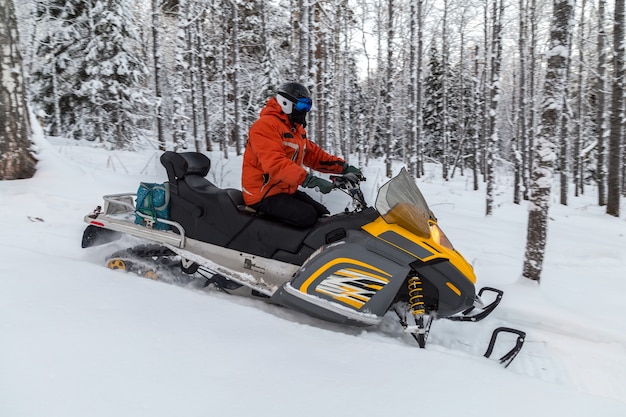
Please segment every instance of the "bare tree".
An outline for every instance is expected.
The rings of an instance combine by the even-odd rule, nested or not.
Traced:
[[[307,80],[309,73],[309,65],[310,39],[310,11],[311,9],[309,0],[298,0],[298,10],[300,19],[296,21],[298,24],[298,37],[299,47],[297,51],[298,55],[297,68],[297,81]]]
[[[418,0],[417,3],[416,17],[417,23],[417,46],[416,79],[417,84],[416,91],[416,110],[417,114],[416,127],[416,140],[415,157],[416,161],[415,166],[415,175],[420,178],[424,173],[423,135],[422,133],[423,123],[423,111],[422,107],[423,99],[422,87],[423,59],[423,28],[424,24],[423,15],[423,0]]]
[[[186,113],[187,93],[188,89],[186,55],[186,32],[188,24],[188,5],[187,0],[179,0],[178,7],[178,29],[176,35],[176,49],[174,83],[173,99],[174,109],[171,121],[173,127],[174,149],[176,151],[187,148],[187,139],[188,117]]]
[[[526,143],[525,139],[528,132],[527,119],[527,78],[526,74],[527,68],[527,33],[528,29],[527,14],[528,0],[519,0],[519,6],[520,10],[519,15],[519,35],[518,39],[519,55],[520,62],[519,67],[519,88],[517,118],[517,136],[513,144],[512,154],[514,159],[515,169],[515,176],[513,197],[515,205],[521,203],[521,191],[523,188],[523,159],[524,147]]]
[[[416,178],[422,177],[423,169],[422,132],[423,123],[422,100],[422,72],[423,38],[423,21],[422,16],[423,0],[418,0],[410,3],[410,57],[409,96],[410,100],[409,117],[410,138],[409,141],[409,172]]]
[[[564,205],[568,205],[568,197],[570,166],[570,147],[570,134],[569,123],[572,118],[572,109],[570,105],[570,98],[574,96],[573,89],[567,87],[564,92],[560,117],[561,124],[559,131],[558,169],[560,180],[560,204]],[[567,46],[568,50],[566,54],[568,61],[565,65],[566,70],[564,84],[570,86],[570,75],[571,73],[569,60],[571,59],[572,30],[567,34],[570,38],[567,42]],[[584,28],[583,20],[584,18],[584,0],[583,1],[583,9],[581,20],[579,23],[579,29],[581,33]],[[578,97],[581,101],[584,94],[581,81],[579,85]],[[578,127],[582,129],[583,122],[584,118],[582,114],[579,115]],[[581,80],[582,78],[582,67],[581,69]]]
[[[606,60],[607,62],[605,40],[606,34],[604,29],[605,21],[606,0],[599,0],[598,7],[598,24],[597,47],[597,55],[598,59],[597,66],[597,79],[596,83],[597,105],[596,121],[597,125],[597,158],[596,179],[598,186],[598,205],[602,206],[606,205],[606,138],[608,131],[606,124],[607,120],[606,109]]]
[[[232,141],[235,145],[237,155],[242,155],[243,151],[243,144],[241,139],[240,126],[241,125],[239,87],[238,81],[239,77],[239,20],[237,3],[235,0],[231,0],[232,14],[232,31],[231,36],[232,46],[231,44],[232,52],[231,58],[232,62],[232,91],[234,106],[234,121],[232,129],[231,138]]]
[[[503,0],[494,0],[493,5],[493,18],[492,40],[493,50],[491,56],[491,77],[489,89],[489,98],[490,104],[488,120],[487,155],[486,180],[487,178],[486,205],[486,215],[493,214],[495,178],[495,159],[498,142],[498,134],[496,120],[498,112],[498,105],[500,98],[500,72],[502,57],[502,17],[504,10],[504,5]]]
[[[160,17],[159,0],[152,0],[152,38],[154,69],[154,83],[156,103],[156,116],[157,138],[159,145],[159,149],[163,151],[166,150],[166,143],[164,129],[162,94],[162,69],[161,56],[160,33]]]
[[[528,127],[528,133],[523,151],[523,174],[522,179],[524,186],[523,198],[528,200],[530,187],[530,178],[533,166],[535,143],[535,138],[537,135],[537,119],[538,107],[536,103],[537,79],[537,75],[540,67],[537,50],[538,40],[538,21],[537,0],[530,0],[529,17],[530,30],[529,51],[529,65],[528,96],[529,100],[528,107],[529,114]]]
[[[584,46],[585,38],[584,30],[585,28],[585,22],[586,0],[582,0],[581,11],[578,28],[578,95],[576,105],[576,110],[578,117],[578,122],[575,126],[575,133],[573,137],[573,179],[575,186],[575,197],[583,193],[584,181],[584,164],[582,150],[583,139],[585,127],[584,120],[585,110],[584,106],[585,102],[584,98],[586,93],[585,67],[586,67]],[[561,189],[561,204],[567,204],[567,182],[562,178]]]
[[[540,133],[537,137],[530,193],[529,215],[527,229],[527,238],[523,269],[523,277],[540,282],[547,239],[547,226],[550,194],[552,185],[555,155],[555,148],[558,138],[559,123],[566,86],[567,66],[569,62],[569,45],[574,4],[569,0],[553,0],[553,12],[550,30],[550,47],[546,54],[547,58],[547,68],[544,87],[544,98],[542,106],[541,128]]]
[[[0,125],[0,180],[20,179],[32,177],[36,170],[36,161],[31,148],[31,131],[28,108],[26,102],[25,86],[22,68],[22,59],[19,49],[19,37],[13,0],[5,0],[0,2]]]
[[[385,92],[386,122],[386,161],[386,174],[390,179],[392,175],[392,140],[393,136],[392,129],[393,123],[392,119],[393,111],[392,97],[393,79],[393,69],[394,65],[393,60],[393,46],[394,32],[393,17],[394,5],[393,0],[388,0],[387,43],[387,59],[386,66],[387,76]]]
[[[618,217],[620,213],[621,181],[622,158],[623,146],[624,92],[624,55],[625,51],[624,38],[624,0],[615,0],[614,22],[613,33],[613,46],[614,50],[613,63],[613,78],[611,108],[610,126],[607,195],[607,214]]]
[[[443,0],[443,5],[442,36],[442,64],[443,68],[442,87],[441,85],[442,93],[442,153],[441,157],[442,169],[442,176],[445,181],[449,180],[449,166],[450,138],[451,134],[450,130],[449,103],[449,80],[450,76],[449,65],[449,56],[448,25],[448,0]]]

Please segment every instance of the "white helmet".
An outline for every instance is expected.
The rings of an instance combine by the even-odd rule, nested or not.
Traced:
[[[276,98],[283,112],[288,115],[292,114],[295,108],[296,111],[305,113],[311,110],[312,102],[309,90],[304,85],[293,82],[289,82],[281,85],[277,91]]]

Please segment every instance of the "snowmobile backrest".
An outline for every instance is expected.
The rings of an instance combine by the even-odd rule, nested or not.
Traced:
[[[188,175],[197,175],[204,178],[209,172],[211,163],[209,158],[203,154],[195,152],[190,152],[178,153],[170,151],[166,151],[161,155],[160,160],[163,166],[165,167],[170,183],[175,183],[176,180],[184,179]]]

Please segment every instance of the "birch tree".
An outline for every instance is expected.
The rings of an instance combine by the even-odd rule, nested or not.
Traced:
[[[5,180],[29,178],[34,175],[36,168],[36,160],[32,149],[31,134],[22,65],[22,59],[19,49],[19,37],[13,0],[2,0],[0,4],[0,140],[0,180]]]
[[[487,154],[486,175],[487,184],[486,197],[486,215],[491,215],[493,212],[494,201],[495,173],[495,159],[498,143],[497,119],[498,111],[498,105],[500,98],[500,72],[502,57],[502,16],[504,12],[504,5],[503,0],[494,0],[493,5],[493,15],[492,44],[493,50],[491,56],[491,75],[489,91],[489,97],[490,105],[488,119]]]
[[[188,82],[187,72],[188,68],[186,61],[186,31],[188,24],[188,7],[187,0],[179,0],[178,9],[175,54],[175,67],[173,97],[173,114],[171,120],[174,143],[174,150],[177,151],[188,148],[187,141],[188,117],[186,113]]]
[[[163,116],[162,89],[162,66],[160,36],[160,13],[159,0],[151,0],[152,12],[152,35],[153,57],[154,67],[153,71],[154,77],[154,87],[156,103],[156,126],[157,140],[159,144],[159,149],[165,152],[166,148],[165,131]]]
[[[393,70],[394,66],[393,59],[393,50],[394,28],[393,18],[394,6],[393,0],[388,0],[387,33],[387,55],[386,68],[387,76],[385,92],[386,124],[386,130],[385,134],[386,138],[386,157],[385,161],[386,167],[386,174],[390,179],[392,176],[392,145],[393,133],[392,129],[393,123],[392,117],[393,117],[392,91],[393,87]]]
[[[232,11],[231,17],[232,21],[231,43],[232,53],[231,57],[232,63],[232,73],[231,77],[232,83],[232,95],[234,107],[234,121],[231,133],[231,140],[235,145],[237,155],[242,155],[243,147],[240,131],[241,124],[239,94],[239,86],[238,82],[239,74],[239,44],[238,40],[239,34],[239,17],[237,3],[235,0],[231,0],[230,4]]]
[[[422,17],[423,5],[423,0],[410,1],[410,38],[409,69],[410,73],[409,78],[409,132],[409,171],[412,176],[416,178],[422,177],[423,169],[423,159],[422,136],[423,123],[422,92],[423,30],[423,21]]]
[[[526,143],[526,137],[528,132],[527,125],[527,67],[527,32],[528,28],[527,15],[527,0],[519,0],[519,35],[518,39],[519,57],[519,88],[517,118],[517,136],[514,142],[512,151],[515,167],[515,174],[513,196],[513,202],[518,205],[521,201],[521,191],[524,185],[523,180],[523,154]]]
[[[442,171],[442,178],[447,181],[449,178],[450,129],[450,122],[449,83],[450,78],[448,69],[449,67],[448,61],[449,57],[448,24],[448,0],[443,0],[443,8],[444,6],[442,25],[442,65],[444,70],[442,80],[442,140],[442,153],[441,157]]]
[[[547,66],[544,88],[544,99],[542,104],[541,127],[537,137],[530,192],[529,211],[526,247],[523,266],[523,277],[540,282],[547,239],[547,225],[554,166],[556,156],[555,149],[558,138],[558,134],[560,119],[559,114],[563,107],[563,103],[566,86],[567,67],[569,60],[569,45],[574,5],[571,0],[553,0],[553,9],[550,27],[550,40],[549,49],[546,54]]]
[[[529,47],[529,66],[528,95],[529,99],[528,108],[529,115],[528,126],[528,133],[522,156],[523,160],[523,174],[522,178],[524,185],[523,199],[529,199],[530,183],[530,178],[533,167],[535,144],[535,138],[537,135],[537,115],[538,111],[537,98],[537,80],[540,66],[538,56],[538,14],[537,0],[530,0],[529,15],[530,34]]]

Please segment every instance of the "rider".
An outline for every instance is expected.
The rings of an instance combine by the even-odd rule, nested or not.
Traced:
[[[304,85],[294,82],[286,82],[279,87],[275,96],[269,99],[260,114],[260,118],[251,126],[243,158],[242,173],[242,190],[245,203],[256,210],[296,226],[309,227],[315,224],[318,218],[329,215],[328,209],[322,204],[316,201],[303,191],[298,190],[298,186],[317,189],[324,194],[328,193],[335,187],[330,181],[310,174],[303,166],[325,173],[345,174],[351,172],[361,175],[360,169],[347,164],[343,159],[329,154],[307,138],[306,129],[306,115],[311,110],[312,102],[310,92]]]

